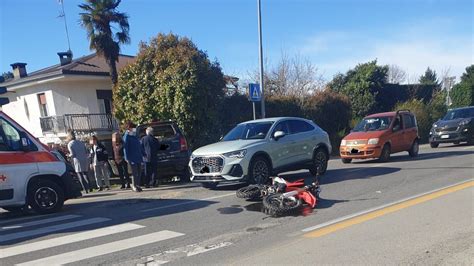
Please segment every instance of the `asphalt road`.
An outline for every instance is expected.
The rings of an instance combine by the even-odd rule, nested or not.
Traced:
[[[382,213],[377,217],[369,213],[370,219],[346,222],[346,227],[336,223],[344,218],[398,202],[438,189],[474,179],[474,146],[458,145],[433,149],[422,145],[419,157],[411,159],[406,153],[396,154],[388,164],[371,161],[357,162],[345,165],[336,159],[330,161],[328,173],[322,179],[321,200],[315,210],[305,208],[299,213],[287,217],[273,218],[262,212],[260,203],[242,200],[235,197],[237,185],[224,187],[211,191],[192,184],[162,187],[138,193],[127,191],[110,191],[90,194],[80,199],[68,201],[62,213],[47,216],[15,215],[0,211],[0,265],[24,264],[28,265],[53,264],[93,265],[104,264],[127,265],[157,265],[163,263],[179,265],[238,264],[325,264],[329,263],[356,264],[408,263],[421,264],[472,264],[473,242],[473,204],[474,196],[472,187],[464,188],[426,201],[401,208],[389,213]],[[318,225],[334,223],[334,232],[315,237]],[[287,178],[310,177],[307,172],[287,174]]]

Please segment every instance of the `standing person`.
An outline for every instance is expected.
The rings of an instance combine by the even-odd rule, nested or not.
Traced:
[[[140,186],[141,182],[141,165],[143,162],[143,157],[144,155],[140,141],[136,135],[137,134],[136,129],[136,125],[129,121],[126,126],[127,130],[125,133],[123,138],[124,142],[124,157],[126,161],[130,164],[132,171],[133,178],[132,179],[132,190],[136,192],[141,192],[142,190]]]
[[[112,139],[114,156],[114,160],[116,164],[120,179],[122,184],[121,189],[130,188],[130,179],[128,171],[128,165],[124,158],[123,140],[119,133],[117,132],[116,132],[112,134]]]
[[[146,188],[149,188],[151,186],[158,186],[157,166],[158,154],[160,145],[158,140],[153,135],[154,131],[152,127],[148,127],[146,130],[146,134],[141,141],[143,150],[145,154],[144,160],[145,162],[145,178],[144,183]]]
[[[104,189],[104,188],[108,190],[110,189],[109,173],[107,164],[108,160],[108,154],[105,147],[102,143],[98,142],[97,136],[92,136],[90,140],[90,146],[91,144],[90,152],[90,156],[96,180],[96,183],[100,192]]]
[[[83,142],[76,139],[75,133],[69,130],[67,138],[68,143],[67,147],[69,152],[69,157],[71,158],[75,171],[77,174],[80,182],[87,195],[88,191],[92,192],[92,188],[89,180],[87,175],[89,163],[88,162],[87,148]]]

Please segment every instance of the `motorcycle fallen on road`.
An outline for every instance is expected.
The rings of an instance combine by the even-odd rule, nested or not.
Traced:
[[[297,210],[305,204],[312,208],[316,207],[319,196],[320,189],[317,177],[312,183],[305,185],[305,180],[301,179],[291,182],[279,177],[275,177],[273,180],[272,185],[261,185],[259,184],[246,186],[236,191],[236,195],[238,198],[242,198],[250,200],[262,200],[265,211],[272,216],[278,217],[279,216],[283,216]]]

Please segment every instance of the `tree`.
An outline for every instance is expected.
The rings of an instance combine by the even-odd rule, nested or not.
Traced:
[[[9,80],[9,79],[13,79],[14,77],[13,73],[9,71],[7,72],[3,72],[1,76],[0,77],[0,83],[3,82],[5,82]]]
[[[225,81],[220,67],[217,62],[211,62],[206,53],[198,49],[190,39],[172,34],[160,34],[146,43],[141,43],[135,62],[123,68],[120,73],[118,82],[113,97],[115,116],[120,120],[130,120],[136,123],[148,122],[153,119],[166,120],[171,119],[175,120],[188,138],[190,146],[194,148],[217,140],[221,134],[220,115],[220,108],[224,95]]]
[[[388,69],[387,78],[387,82],[393,84],[399,84],[405,82],[407,78],[407,73],[402,69],[396,65],[389,65]]]
[[[450,95],[452,102],[452,107],[474,106],[474,65],[466,67],[465,73],[461,77],[461,82],[455,85],[452,89]]]
[[[419,83],[425,85],[434,85],[438,86],[440,85],[437,77],[436,71],[432,70],[428,67],[424,74],[419,79]]]
[[[353,118],[362,117],[377,109],[376,95],[387,81],[388,66],[378,66],[376,60],[362,64],[358,64],[355,68],[350,70],[345,74],[337,74],[328,85],[328,88],[334,91],[348,96],[351,102],[353,114]]]
[[[97,54],[103,56],[109,66],[110,77],[115,87],[118,77],[116,66],[116,62],[119,60],[120,45],[130,43],[129,30],[128,15],[116,10],[122,0],[86,0],[87,3],[78,5],[84,12],[80,14],[80,24],[86,29],[89,42],[89,48],[96,51]]]
[[[297,55],[290,58],[286,53],[282,53],[280,61],[274,67],[269,67],[267,62],[266,70],[264,74],[265,90],[266,95],[271,96],[295,96],[301,100],[305,97],[323,88],[324,86],[324,81],[322,76],[318,71],[317,67],[308,60]],[[256,82],[259,80],[259,71],[255,71],[249,75],[251,75],[250,79]]]

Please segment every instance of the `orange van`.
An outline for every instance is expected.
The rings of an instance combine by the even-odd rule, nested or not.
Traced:
[[[383,162],[389,161],[391,153],[408,151],[410,156],[414,157],[418,155],[419,145],[419,140],[416,116],[408,110],[400,110],[396,112],[388,112],[369,115],[359,122],[355,128],[341,141],[340,150],[340,156],[343,163],[349,163],[354,159],[367,159],[376,158]]]

